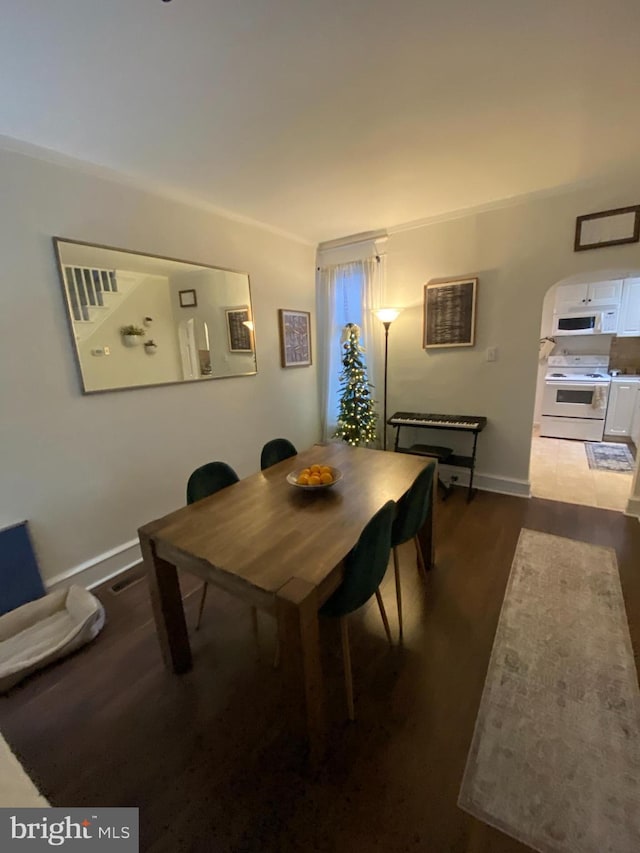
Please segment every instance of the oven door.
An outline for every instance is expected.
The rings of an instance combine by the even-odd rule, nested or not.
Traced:
[[[608,401],[609,383],[603,382],[573,382],[569,380],[559,381],[547,379],[545,383],[542,405],[542,415],[572,417],[604,420]]]
[[[572,314],[558,314],[554,315],[554,335],[576,335],[597,334],[601,332],[601,325],[600,312],[595,312]]]

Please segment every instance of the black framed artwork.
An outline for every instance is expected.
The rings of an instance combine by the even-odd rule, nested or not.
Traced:
[[[473,346],[475,342],[476,296],[478,279],[474,277],[427,283],[424,288],[423,348],[462,346]]]
[[[235,352],[244,353],[253,351],[252,330],[250,324],[250,312],[248,306],[239,306],[237,307],[225,309],[227,330],[228,346],[230,352]]]

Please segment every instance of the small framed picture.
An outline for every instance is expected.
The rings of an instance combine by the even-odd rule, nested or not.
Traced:
[[[185,290],[179,290],[179,302],[181,307],[197,307],[197,295],[195,289],[189,289]]]
[[[640,241],[640,205],[609,210],[577,217],[574,244],[574,251],[580,251]]]
[[[478,278],[469,278],[448,280],[426,284],[424,288],[424,307],[423,348],[462,346],[473,346],[475,341],[476,295]]]
[[[245,353],[253,351],[252,326],[250,318],[249,306],[240,306],[226,309],[225,310],[229,352]]]
[[[297,367],[310,366],[312,362],[310,327],[310,312],[283,309],[279,309],[279,323],[281,354],[281,367]]]

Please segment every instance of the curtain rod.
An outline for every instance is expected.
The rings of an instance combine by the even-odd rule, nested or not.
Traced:
[[[322,269],[326,269],[332,266],[336,267],[338,266],[342,266],[346,265],[350,263],[357,263],[357,261],[347,261],[340,264],[333,264],[326,267],[317,266],[316,271],[320,271]],[[380,263],[381,259],[379,255],[377,254],[374,256],[377,263]]]
[[[360,234],[352,235],[334,240],[323,242],[318,244],[317,251],[321,252],[334,249],[341,248],[368,242],[375,242],[381,239],[388,239],[388,234],[386,230],[379,230],[381,231],[364,232]]]

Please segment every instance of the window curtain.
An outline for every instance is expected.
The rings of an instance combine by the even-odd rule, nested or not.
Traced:
[[[376,410],[382,419],[382,390],[377,381],[380,360],[382,325],[373,312],[381,303],[383,264],[380,258],[375,257],[336,265],[319,267],[317,281],[317,312],[319,339],[323,346],[319,349],[320,405],[322,440],[327,441],[331,439],[336,428],[340,395],[339,376],[342,370],[342,349],[341,338],[344,326],[348,323],[356,323],[361,329],[360,342],[364,349],[368,380],[374,385],[373,395],[376,402]],[[379,432],[383,426],[379,420]]]

